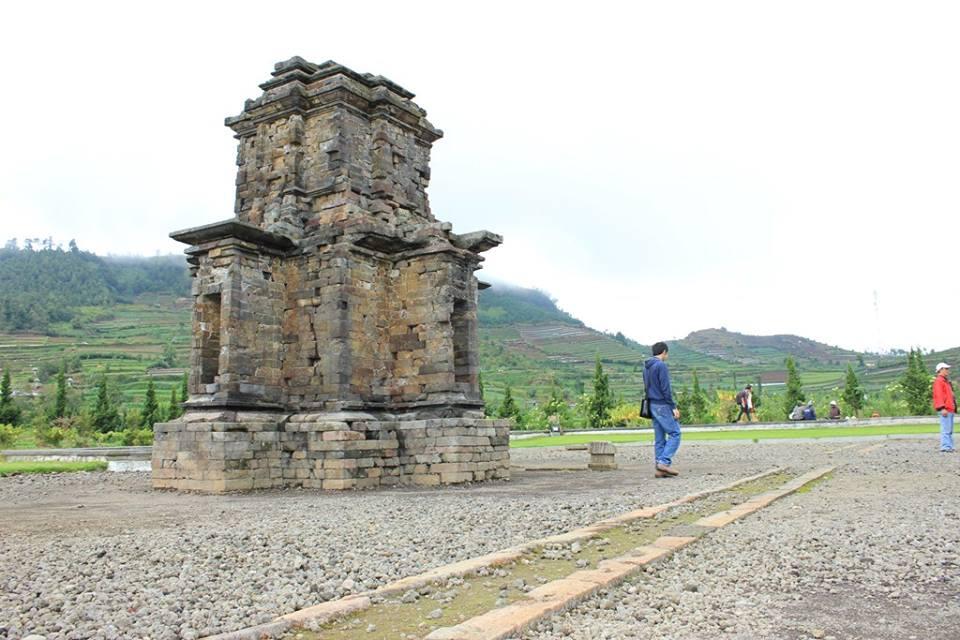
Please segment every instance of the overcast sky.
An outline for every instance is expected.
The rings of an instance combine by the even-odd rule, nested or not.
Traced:
[[[543,289],[586,324],[648,342],[714,326],[755,334],[795,333],[852,349],[960,345],[956,250],[960,213],[960,4],[952,2],[654,2],[595,2],[409,2],[203,3],[16,3],[6,8],[0,34],[2,146],[0,169],[1,239],[49,236],[102,254],[175,253],[183,248],[167,237],[169,231],[232,217],[235,143],[222,118],[239,113],[278,61],[297,54],[317,63],[331,58],[358,71],[382,74],[413,92],[445,137],[434,145],[430,194],[433,213],[462,232],[485,228],[504,235],[504,246],[489,252],[481,276]]]

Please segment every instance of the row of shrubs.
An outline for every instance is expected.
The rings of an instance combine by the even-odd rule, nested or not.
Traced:
[[[515,410],[506,416],[494,409],[490,414],[514,418],[516,430],[543,430],[552,425],[568,428],[648,426],[651,421],[640,418],[640,403],[618,402],[608,409],[608,417],[600,424],[594,424],[587,411],[589,395],[585,394],[574,404],[564,401],[558,402],[549,396],[530,406],[518,401]],[[862,405],[859,409],[848,405],[843,398],[843,389],[839,387],[805,393],[806,400],[813,400],[818,418],[826,419],[831,401],[838,401],[844,418],[880,416],[886,417],[922,415],[932,413],[932,409],[918,412],[910,404],[902,384],[898,381],[865,394]],[[739,415],[734,390],[704,390],[698,401],[689,389],[680,389],[676,395],[682,424],[722,424],[731,422]],[[785,408],[783,392],[755,394],[754,398],[757,405],[752,420],[759,422],[783,422]],[[745,424],[746,418],[740,418]]]
[[[21,427],[0,423],[0,448],[12,448],[16,442],[32,434],[37,446],[54,447],[122,446],[133,446],[150,445],[153,441],[153,432],[151,428],[137,427],[133,426],[115,431],[100,432],[91,428],[78,416],[50,420],[43,420],[29,426]]]

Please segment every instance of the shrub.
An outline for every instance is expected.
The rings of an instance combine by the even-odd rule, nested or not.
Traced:
[[[123,437],[124,437],[123,432],[115,431],[109,431],[107,432],[93,432],[92,437],[95,444],[99,446],[114,446],[122,443]]]
[[[610,421],[613,426],[632,426],[644,424],[648,424],[650,422],[640,417],[640,405],[633,403],[624,403],[616,406],[610,411]]]
[[[0,447],[7,448],[11,447],[20,436],[22,432],[20,429],[12,425],[0,424]]]
[[[533,407],[519,416],[517,421],[521,428],[527,430],[543,430],[549,428],[549,418],[540,407]]]
[[[150,428],[145,428],[141,429],[127,429],[122,432],[122,443],[126,446],[140,446],[151,445],[153,442],[153,430]]]
[[[67,438],[76,438],[76,432],[70,429],[50,424],[46,424],[36,429],[37,440],[42,444],[51,447],[60,447]]]

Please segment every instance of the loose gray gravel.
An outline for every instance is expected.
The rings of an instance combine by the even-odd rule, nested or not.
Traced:
[[[848,463],[809,492],[787,497],[756,514],[707,536],[615,589],[601,593],[569,611],[544,622],[522,636],[523,640],[636,638],[682,640],[728,638],[742,640],[823,638],[837,640],[955,640],[960,637],[960,468],[957,455],[940,454],[930,442],[896,440],[875,451],[846,450],[842,456]]]
[[[850,450],[828,453],[845,444],[839,443],[684,444],[676,464],[684,473],[677,479],[653,481],[649,446],[620,447],[618,472],[516,471],[513,482],[424,490],[392,489],[382,491],[327,493],[305,490],[255,492],[221,497],[150,490],[148,474],[90,473],[0,478],[0,639],[19,639],[34,633],[46,638],[195,638],[272,620],[280,614],[536,538],[562,532],[639,506],[657,504],[783,464],[800,472],[834,459],[856,458]],[[842,486],[860,490],[867,505],[880,491],[860,486],[869,476],[850,466],[827,485],[698,542],[632,585],[636,592],[612,593],[559,619],[576,638],[631,637],[627,629],[659,638],[711,637],[724,615],[731,634],[754,629],[753,617],[736,613],[766,605],[781,589],[796,588],[811,598],[853,555],[825,556],[835,550],[834,539],[847,537],[851,554],[857,550],[876,551],[880,565],[852,564],[864,574],[856,579],[869,584],[870,572],[893,566],[911,577],[909,587],[900,588],[904,603],[923,585],[956,598],[956,591],[931,577],[949,571],[955,578],[958,525],[896,528],[889,522],[901,508],[885,510],[872,521],[865,512],[851,520],[816,498],[850,474],[855,480]],[[956,514],[944,496],[929,498],[931,477],[913,469],[927,459],[954,464],[938,483],[951,484],[955,504],[956,460],[943,461],[931,455],[929,442],[891,441],[873,456],[891,469],[900,464],[921,486],[903,492],[903,508],[935,523]],[[587,453],[532,448],[513,452],[515,465],[585,465]],[[890,537],[899,535],[911,551],[899,565],[879,551]],[[566,627],[551,627],[529,637],[555,638],[566,634]],[[659,604],[665,591],[676,591],[679,603]],[[784,615],[791,615],[792,597],[783,597]],[[746,557],[734,560],[735,551],[748,546]],[[729,538],[760,527],[753,537]],[[721,545],[719,555],[707,551],[708,545]],[[683,610],[697,611],[688,624]],[[758,596],[751,580],[769,595]]]

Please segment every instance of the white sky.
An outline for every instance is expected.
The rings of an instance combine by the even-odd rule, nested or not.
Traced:
[[[0,31],[0,120],[4,125],[0,167],[0,239],[48,236],[101,253],[179,253],[167,232],[232,217],[235,143],[222,118],[239,113],[277,62],[296,54],[318,63],[331,58],[361,72],[381,73],[412,91],[446,137],[434,145],[430,195],[434,213],[461,233],[485,227],[506,237],[479,275],[543,289],[588,325],[648,342],[718,325],[746,333],[795,333],[853,349],[960,345],[954,319],[960,310],[960,289],[956,286],[960,159],[960,4],[952,2],[649,2],[595,2],[354,2],[254,3],[14,3],[6,7]]]

